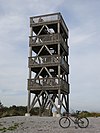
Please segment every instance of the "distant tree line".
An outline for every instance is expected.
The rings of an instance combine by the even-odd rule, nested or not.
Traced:
[[[13,105],[9,107],[3,106],[3,105],[0,101],[0,118],[3,117],[16,116],[24,116],[25,114],[26,112],[27,114],[27,107],[25,106],[19,106]],[[31,110],[30,114],[33,115],[40,115],[40,108],[39,107],[35,107]],[[45,114],[43,115],[48,116],[49,112],[48,108],[46,111],[45,109]]]
[[[1,102],[0,100],[0,118],[3,117],[18,116],[24,116],[25,114],[26,112],[27,114],[27,107],[25,106],[19,106],[13,105],[9,107],[5,107]],[[100,113],[94,112],[83,111],[79,114],[82,116],[89,117],[100,117]],[[30,114],[33,115],[40,115],[40,108],[39,107],[35,107],[31,110]],[[48,109],[46,109],[44,113],[44,116],[50,116],[50,110]],[[73,113],[72,115],[74,115]]]
[[[18,106],[14,105],[9,107],[4,107],[4,105],[1,109],[0,107],[0,117],[4,117],[15,116],[24,116],[27,111],[27,107],[25,106]],[[33,108],[31,111],[31,115],[39,115],[39,108],[37,107]]]

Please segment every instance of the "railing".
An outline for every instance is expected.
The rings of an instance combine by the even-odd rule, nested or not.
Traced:
[[[28,84],[29,86],[33,86],[34,88],[34,85],[38,87],[39,86],[51,86],[55,85],[55,86],[59,85],[58,78],[53,77],[51,78],[42,78],[32,79],[28,79]]]
[[[61,64],[67,71],[69,74],[69,66],[67,62],[65,61],[64,60],[62,57],[60,62]]]
[[[59,20],[60,16],[60,13],[53,13],[55,14],[42,15],[40,16],[30,17],[30,24],[39,23],[46,22]]]
[[[41,56],[29,57],[29,67],[30,67],[37,65],[35,66],[39,65],[37,66],[42,65],[51,64],[49,65],[54,64],[60,63],[60,57],[57,55],[50,55],[48,56]]]
[[[61,87],[61,89],[66,90],[70,89],[69,88],[69,86],[67,82],[60,78],[60,79],[56,77],[51,77],[53,78],[47,77],[49,78],[42,78],[32,79],[28,79],[28,89],[37,90],[35,89],[39,90],[37,89],[41,89],[45,88],[43,89],[47,88],[51,88],[49,87],[54,88],[55,88],[59,87],[57,88]]]
[[[60,37],[60,41],[67,53],[69,54],[69,48],[67,44],[65,42],[62,36],[61,37],[61,33],[59,39]]]
[[[58,21],[58,20],[61,21],[61,22],[64,27],[66,31],[66,33],[68,33],[68,29],[61,14],[59,13],[56,13],[52,14],[42,15],[40,16],[30,17],[30,25],[40,24],[45,22]]]
[[[67,34],[69,34],[69,31],[67,27],[63,18],[61,14],[60,19],[63,26],[66,31]]]
[[[52,65],[56,65],[61,64],[67,71],[69,74],[69,67],[68,63],[65,62],[64,59],[57,55],[50,55],[46,56],[41,56],[29,57],[29,67],[40,67],[42,64],[43,66],[46,65],[44,66],[49,65],[51,66]]]
[[[46,43],[51,43],[49,44],[54,43],[59,43],[60,42],[63,46],[67,53],[68,51],[68,46],[65,42],[62,36],[60,35],[62,34],[56,34],[52,33],[54,34],[43,35],[35,36],[30,36],[29,39],[29,45],[32,46]]]
[[[48,42],[52,43],[56,41],[56,42],[59,41],[59,34],[51,34],[47,35],[43,35],[35,36],[30,36],[29,38],[29,42],[30,46],[36,45],[37,43],[37,45],[43,43],[41,44],[46,43],[50,43]]]

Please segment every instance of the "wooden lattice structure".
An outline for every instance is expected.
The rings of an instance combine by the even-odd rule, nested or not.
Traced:
[[[28,90],[28,114],[34,106],[37,105],[41,108],[40,109],[42,114],[44,112],[46,108],[49,108],[51,111],[54,106],[59,114],[60,112],[61,114],[61,110],[63,107],[67,113],[69,110],[69,83],[68,79],[69,71],[68,57],[69,53],[68,40],[68,29],[60,13],[53,13],[55,14],[42,15],[40,16],[30,17],[30,26],[29,47],[29,52],[30,50],[28,64],[29,69]]]

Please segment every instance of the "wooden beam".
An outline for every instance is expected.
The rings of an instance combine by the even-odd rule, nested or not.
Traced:
[[[48,73],[51,78],[52,76],[46,67],[44,67],[47,72]]]
[[[34,77],[37,78],[38,78],[41,72],[43,71],[44,67],[42,67],[39,73],[37,73],[39,74]]]
[[[44,27],[44,24],[38,33],[37,36],[40,35],[40,34]]]
[[[31,110],[38,100],[42,94],[43,93],[43,89],[37,97],[36,99],[35,97],[35,101],[34,99],[33,104],[31,104],[30,110]]]
[[[37,55],[38,57],[40,53],[43,49],[44,47],[44,44],[39,51]]]
[[[31,95],[30,91],[28,89],[28,103],[27,110],[28,114],[30,110],[30,107]]]
[[[52,55],[51,51],[49,49],[46,45],[44,45],[47,50],[50,54],[51,55]]]
[[[52,104],[56,109],[59,113],[59,111],[57,107],[53,101],[48,94],[46,90],[45,92],[48,97],[48,98]]]

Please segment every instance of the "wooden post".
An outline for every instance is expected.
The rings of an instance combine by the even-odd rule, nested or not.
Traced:
[[[30,107],[31,95],[30,91],[28,89],[28,100],[27,113],[31,112],[30,111]]]
[[[61,111],[60,110],[61,104],[60,99],[61,95],[61,91],[59,87],[58,92],[58,112],[59,110],[58,114],[60,114]],[[60,63],[58,66],[58,72],[59,84],[60,82]],[[58,56],[60,56],[60,43],[58,43]],[[58,20],[58,34],[60,34],[60,24]],[[58,36],[58,41],[60,39]]]
[[[28,103],[27,110],[28,114],[30,110],[31,96],[31,93],[29,89],[28,91]],[[29,57],[32,57],[32,47],[30,47],[29,52]],[[32,73],[31,75],[32,71],[31,73],[31,68],[29,68],[29,79],[31,79]],[[32,27],[30,28],[31,36],[33,36],[33,34]]]

